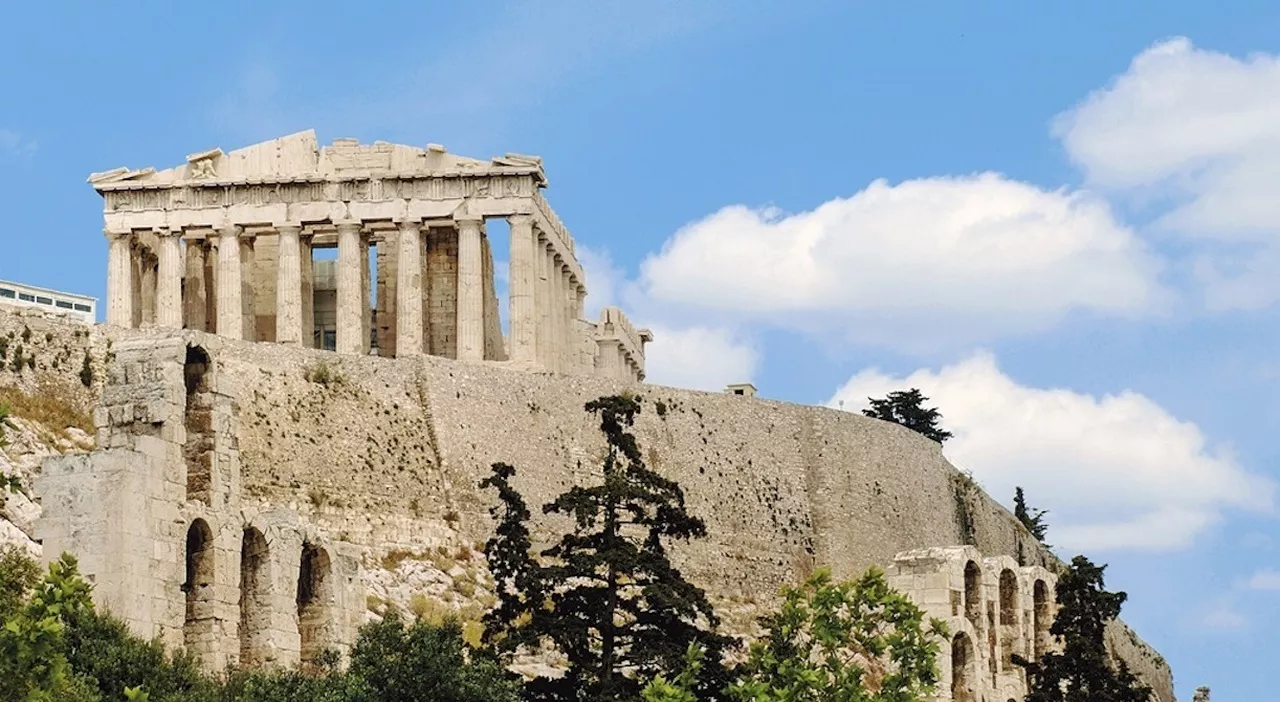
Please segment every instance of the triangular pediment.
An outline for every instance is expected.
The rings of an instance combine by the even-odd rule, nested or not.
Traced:
[[[384,177],[495,172],[536,172],[540,184],[546,184],[540,157],[509,153],[487,161],[451,154],[442,146],[434,144],[418,147],[382,142],[363,144],[354,139],[336,139],[331,145],[319,147],[314,130],[307,130],[228,152],[215,148],[189,154],[185,164],[164,170],[119,168],[90,175],[88,182],[97,187],[119,187],[125,183],[142,187],[207,182],[245,182],[327,178],[348,176]]]

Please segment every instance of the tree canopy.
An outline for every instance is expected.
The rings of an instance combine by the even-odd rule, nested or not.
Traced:
[[[890,392],[884,399],[868,398],[872,407],[861,411],[866,416],[896,423],[917,432],[938,443],[943,443],[948,439],[952,438],[953,434],[940,428],[941,414],[937,408],[925,408],[924,404],[929,398],[925,397],[919,389],[913,388],[905,391]]]
[[[1104,586],[1104,566],[1097,566],[1083,556],[1076,556],[1057,584],[1056,595],[1059,609],[1049,633],[1061,644],[1062,651],[1045,653],[1038,661],[1029,661],[1015,654],[1013,661],[1027,670],[1030,678],[1030,690],[1025,702],[1149,702],[1153,691],[1136,679],[1122,660],[1113,668],[1105,642],[1105,632],[1109,623],[1116,619],[1127,596],[1124,592],[1107,592]]]
[[[1044,543],[1048,526],[1044,519],[1048,511],[1037,509],[1028,509],[1023,489],[1021,486],[1015,488],[1014,504],[1015,503],[1014,515],[1040,543]]]

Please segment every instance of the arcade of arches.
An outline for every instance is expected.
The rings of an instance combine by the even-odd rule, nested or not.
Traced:
[[[898,555],[888,571],[890,585],[911,597],[929,616],[944,620],[952,634],[939,659],[941,679],[939,700],[967,701],[1023,699],[1028,691],[1024,670],[1012,664],[1011,655],[1028,656],[1043,653],[1052,642],[1048,632],[1054,614],[1052,593],[1057,577],[1040,566],[1022,567],[1011,556],[985,557],[971,546],[912,550]]]

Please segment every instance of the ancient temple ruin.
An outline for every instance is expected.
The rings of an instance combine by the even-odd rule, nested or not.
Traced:
[[[541,193],[548,183],[540,158],[513,154],[485,161],[457,156],[434,144],[421,148],[378,142],[368,146],[346,138],[321,148],[310,130],[226,153],[216,149],[189,155],[186,164],[166,170],[119,168],[90,176],[89,181],[104,198],[105,233],[109,241],[107,324],[130,328],[156,327],[210,332],[229,338],[398,357],[428,354],[461,360],[502,362],[526,369],[642,381],[645,346],[653,337],[648,330],[635,328],[619,308],[604,308],[598,321],[583,319],[587,284],[570,235]],[[509,333],[504,334],[496,291],[494,259],[485,223],[505,218],[510,230],[508,290]],[[316,259],[317,252],[337,248],[336,261]]]

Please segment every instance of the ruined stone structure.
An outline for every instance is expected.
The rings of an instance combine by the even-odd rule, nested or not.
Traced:
[[[1055,647],[1049,631],[1056,613],[1055,592],[1057,577],[1043,566],[1022,566],[1011,556],[985,557],[974,547],[917,549],[897,555],[888,571],[890,586],[909,595],[928,615],[946,622],[951,638],[944,643],[939,658],[940,683],[938,700],[957,702],[1001,702],[1024,699],[1028,691],[1025,671],[1011,661],[1013,653],[1032,660]]]
[[[540,193],[547,183],[540,158],[512,154],[486,161],[454,156],[437,144],[424,148],[341,139],[320,149],[311,130],[227,153],[215,149],[188,156],[186,165],[166,170],[117,168],[88,178],[104,200],[105,232],[109,241],[107,324],[127,328],[154,327],[212,332],[228,338],[319,348],[330,347],[342,353],[401,357],[428,354],[469,361],[503,361],[521,368],[635,380],[644,378],[644,346],[653,335],[635,327],[618,308],[605,308],[597,323],[584,319],[585,275],[575,256],[573,238]],[[505,219],[510,226],[509,335],[503,335],[486,220]],[[332,308],[318,305],[315,251],[337,247]]]

